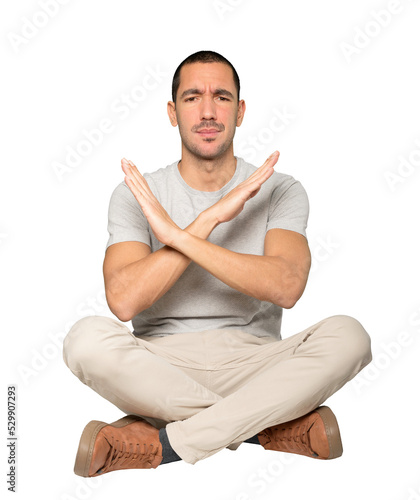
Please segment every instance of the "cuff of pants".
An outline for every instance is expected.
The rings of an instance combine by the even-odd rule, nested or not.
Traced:
[[[238,441],[240,442],[232,443],[226,447],[228,449],[234,451],[241,445],[243,441]]]
[[[182,436],[178,429],[179,422],[175,421],[167,424],[166,426],[166,430],[168,437],[170,443],[175,452],[187,463],[194,464],[202,458],[201,456],[198,456],[192,452],[190,448],[182,443]],[[243,441],[239,441],[229,444],[226,448],[234,451],[241,445]]]
[[[191,464],[195,464],[199,459],[192,451],[181,442],[182,438],[180,434],[177,426],[178,422],[176,421],[170,423],[166,426],[166,430],[167,434],[170,444],[176,453],[186,462]]]
[[[178,422],[177,421],[166,424],[166,430],[168,437],[170,443],[175,452],[187,463],[194,464],[201,459],[201,457],[197,457],[191,450],[181,442],[181,435],[177,426]],[[226,448],[235,451],[241,445],[243,441],[238,441],[228,445]]]

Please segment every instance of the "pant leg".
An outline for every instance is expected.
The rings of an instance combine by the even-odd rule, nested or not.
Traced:
[[[270,426],[295,419],[315,409],[353,377],[372,360],[370,337],[358,321],[348,316],[332,316],[287,339],[261,345],[264,355],[250,359],[246,356],[243,364],[227,371],[228,366],[220,362],[213,370],[214,381],[212,387],[219,387],[221,392],[230,394],[211,406],[184,420],[170,423],[165,427],[171,444],[182,460],[192,464],[217,452],[231,444],[241,442]]]
[[[64,340],[63,353],[64,361],[71,371],[85,384],[126,413],[140,415],[159,428],[172,421],[185,419],[223,399],[196,380],[205,380],[206,372],[200,369],[200,360],[192,367],[188,368],[190,359],[182,359],[183,349],[178,349],[175,357],[168,354],[167,359],[154,353],[166,354],[165,343],[182,343],[182,338],[175,336],[157,338],[155,345],[133,335],[126,325],[114,319],[102,316],[89,316],[76,322],[70,330]],[[194,357],[194,338],[199,341],[199,337],[190,336],[184,338],[189,342],[184,351],[190,358]]]

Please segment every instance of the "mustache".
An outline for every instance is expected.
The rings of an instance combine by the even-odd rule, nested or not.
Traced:
[[[213,121],[207,121],[203,122],[199,125],[193,127],[192,131],[194,132],[198,132],[202,130],[203,129],[208,129],[213,128],[217,130],[218,131],[223,131],[225,128],[223,124],[218,124]]]

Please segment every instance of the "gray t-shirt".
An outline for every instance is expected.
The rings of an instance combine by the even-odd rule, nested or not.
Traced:
[[[280,340],[282,308],[269,302],[261,301],[229,287],[192,261],[174,285],[154,304],[134,317],[132,321],[135,335],[164,336],[177,333],[215,329],[239,329],[259,337],[270,336]],[[210,234],[208,241],[235,252],[259,255],[264,255],[264,240],[267,230],[278,228],[295,231],[305,236],[309,210],[308,197],[301,183],[289,175],[274,172],[255,196],[246,202],[243,211],[231,221],[219,225]],[[232,179],[218,191],[206,192],[194,189],[185,182],[178,169],[179,161],[151,173],[143,174],[153,193],[177,225],[183,229],[196,219],[201,212],[213,205],[236,186],[250,176],[258,168],[236,156],[237,166]],[[163,246],[155,237],[139,204],[124,180],[113,191],[110,201],[108,217],[108,227],[109,237],[106,248],[115,243],[127,241],[138,241],[150,245],[152,253]]]

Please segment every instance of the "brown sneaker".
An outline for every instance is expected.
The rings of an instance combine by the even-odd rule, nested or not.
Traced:
[[[339,428],[336,418],[331,409],[325,406],[321,406],[308,414],[294,420],[270,427],[258,433],[258,439],[263,447],[268,450],[272,450],[293,453],[323,460],[337,458],[342,455],[343,451]]]
[[[84,477],[91,477],[117,470],[138,468],[143,469],[155,468],[162,462],[162,448],[159,438],[159,430],[141,418],[130,414],[110,424],[98,421],[92,421],[86,425],[81,437],[74,467],[75,474]]]

